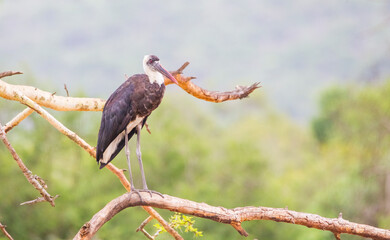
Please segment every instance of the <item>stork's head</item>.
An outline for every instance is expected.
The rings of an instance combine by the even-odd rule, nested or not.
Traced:
[[[163,67],[160,64],[159,59],[157,56],[153,55],[146,55],[143,60],[143,67],[145,72],[148,76],[151,83],[156,82],[160,85],[164,83],[164,77],[168,78],[174,82],[174,83],[178,84],[177,80]]]

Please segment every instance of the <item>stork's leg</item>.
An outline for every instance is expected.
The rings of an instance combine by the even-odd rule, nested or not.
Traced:
[[[140,124],[138,125],[137,126],[137,145],[136,152],[139,163],[140,169],[142,176],[143,189],[148,189],[146,182],[145,174],[144,171],[143,167],[142,156],[140,142],[140,137],[141,129],[142,125]]]
[[[131,168],[130,159],[130,151],[128,145],[128,133],[126,128],[125,130],[125,151],[127,159],[127,162],[129,170],[129,174],[131,187],[131,191],[130,194],[137,193],[142,202],[142,198],[140,194],[139,190],[135,189],[133,181]]]
[[[142,156],[140,142],[140,137],[142,126],[142,124],[138,124],[136,128],[137,128],[137,145],[136,152],[140,167],[140,169],[142,176],[143,190],[147,190],[147,192],[149,192],[152,198],[152,193],[155,193],[159,195],[164,198],[164,196],[160,193],[152,190],[148,190],[148,188],[146,182],[145,174],[144,172],[142,160]]]
[[[130,150],[128,146],[128,133],[126,128],[125,130],[125,151],[127,159],[127,161],[129,172],[130,181],[131,187],[131,191],[134,191],[134,185],[132,175],[130,160]]]

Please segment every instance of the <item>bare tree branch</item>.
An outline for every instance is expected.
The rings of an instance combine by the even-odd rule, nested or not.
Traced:
[[[43,180],[41,179],[38,180],[38,177],[32,175],[32,173],[26,166],[18,155],[15,150],[11,145],[6,136],[6,134],[1,124],[0,125],[0,138],[10,152],[14,159],[17,163],[19,167],[22,171],[26,178],[40,193],[44,199],[50,203],[53,207],[55,206],[54,199],[45,189],[45,188],[42,183]]]
[[[40,105],[46,107],[59,111],[102,111],[106,100],[95,98],[79,98],[67,97],[52,95],[52,93],[46,92],[34,87],[28,86],[8,84],[0,79],[0,97],[11,100],[18,101],[15,95],[15,90],[20,92]]]
[[[6,133],[12,129],[12,128],[16,126],[22,121],[30,115],[30,114],[34,112],[34,110],[28,107],[28,108],[25,109],[4,126],[4,130]]]
[[[108,221],[118,213],[126,208],[141,205],[154,207],[208,219],[218,222],[232,225],[233,226],[240,226],[242,222],[256,220],[269,220],[301,225],[312,228],[329,231],[333,233],[337,236],[342,233],[380,240],[386,240],[390,239],[390,230],[377,228],[367,225],[350,222],[339,217],[335,218],[327,218],[314,214],[304,213],[293,211],[283,208],[254,207],[250,206],[231,209],[220,207],[211,206],[205,203],[199,203],[188,200],[166,195],[162,198],[156,195],[151,196],[147,193],[141,193],[142,201],[138,195],[126,193],[110,202],[102,209],[92,217],[90,221],[86,223],[73,239],[89,239],[94,236],[99,229]],[[242,235],[248,235],[244,230],[238,232]]]
[[[1,230],[4,234],[9,240],[13,240],[12,236],[7,232],[5,228],[7,227],[1,223],[0,224],[0,228]]]
[[[0,80],[0,96],[6,99],[19,101],[14,97],[14,91],[17,90],[21,92],[26,96],[41,106],[60,111],[102,111],[106,100],[95,98],[77,98],[60,96],[56,96],[50,93],[31,86],[13,85]],[[212,102],[220,102],[230,100],[241,99],[246,97],[256,89],[260,87],[259,83],[255,83],[250,86],[238,86],[235,90],[226,92],[209,91],[202,88],[189,81],[195,77],[187,77],[182,74],[182,70],[190,63],[186,62],[183,66],[173,73],[178,82],[180,87],[188,93],[200,99]],[[6,72],[0,73],[0,77],[10,76],[16,74],[22,74],[19,72]],[[169,79],[165,79],[165,84],[168,85],[172,83]]]
[[[249,86],[237,86],[235,90],[231,91],[223,92],[215,91],[211,91],[201,88],[190,81],[196,77],[187,77],[182,74],[183,70],[189,65],[189,62],[185,62],[179,69],[175,71],[171,72],[172,74],[178,82],[180,87],[188,93],[192,95],[197,98],[208,101],[217,103],[220,102],[231,100],[241,99],[249,96],[255,89],[260,88],[260,83],[258,82],[253,84]],[[165,77],[165,85],[168,85],[174,83],[169,79]]]

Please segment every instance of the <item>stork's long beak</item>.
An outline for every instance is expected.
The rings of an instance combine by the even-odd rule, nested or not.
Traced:
[[[165,76],[166,77],[168,78],[173,82],[177,84],[178,84],[177,80],[163,67],[157,62],[154,65],[155,69]]]

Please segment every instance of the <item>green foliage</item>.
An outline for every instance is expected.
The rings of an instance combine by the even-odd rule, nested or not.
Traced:
[[[320,114],[313,122],[313,130],[317,139],[321,144],[321,154],[327,166],[335,171],[337,178],[332,182],[339,184],[341,191],[334,188],[329,196],[335,196],[332,202],[355,218],[373,225],[380,225],[387,220],[390,209],[388,204],[389,200],[386,193],[390,189],[386,182],[390,179],[389,158],[390,151],[388,147],[390,143],[390,81],[376,85],[366,86],[354,86],[329,89],[322,97],[320,103]],[[355,204],[349,204],[352,198]],[[356,209],[365,209],[357,212]]]
[[[184,227],[184,232],[188,232],[193,233],[195,237],[202,237],[203,235],[202,231],[198,231],[198,229],[193,227],[194,223],[195,225],[195,220],[193,220],[193,217],[191,217],[184,215],[180,213],[175,213],[174,215],[170,217],[169,224],[169,225],[175,229],[180,230],[180,232],[182,232]],[[161,233],[166,232],[165,228],[163,227],[159,224],[152,225],[157,228]]]
[[[348,94],[347,90],[339,87],[334,87],[329,89],[322,94],[319,104],[319,108],[321,109],[320,115],[315,118],[312,122],[312,126],[315,137],[322,143],[324,143],[331,137],[330,135],[333,129],[334,119],[338,117],[341,113],[342,106],[340,104],[342,101],[347,99],[347,94]]]

